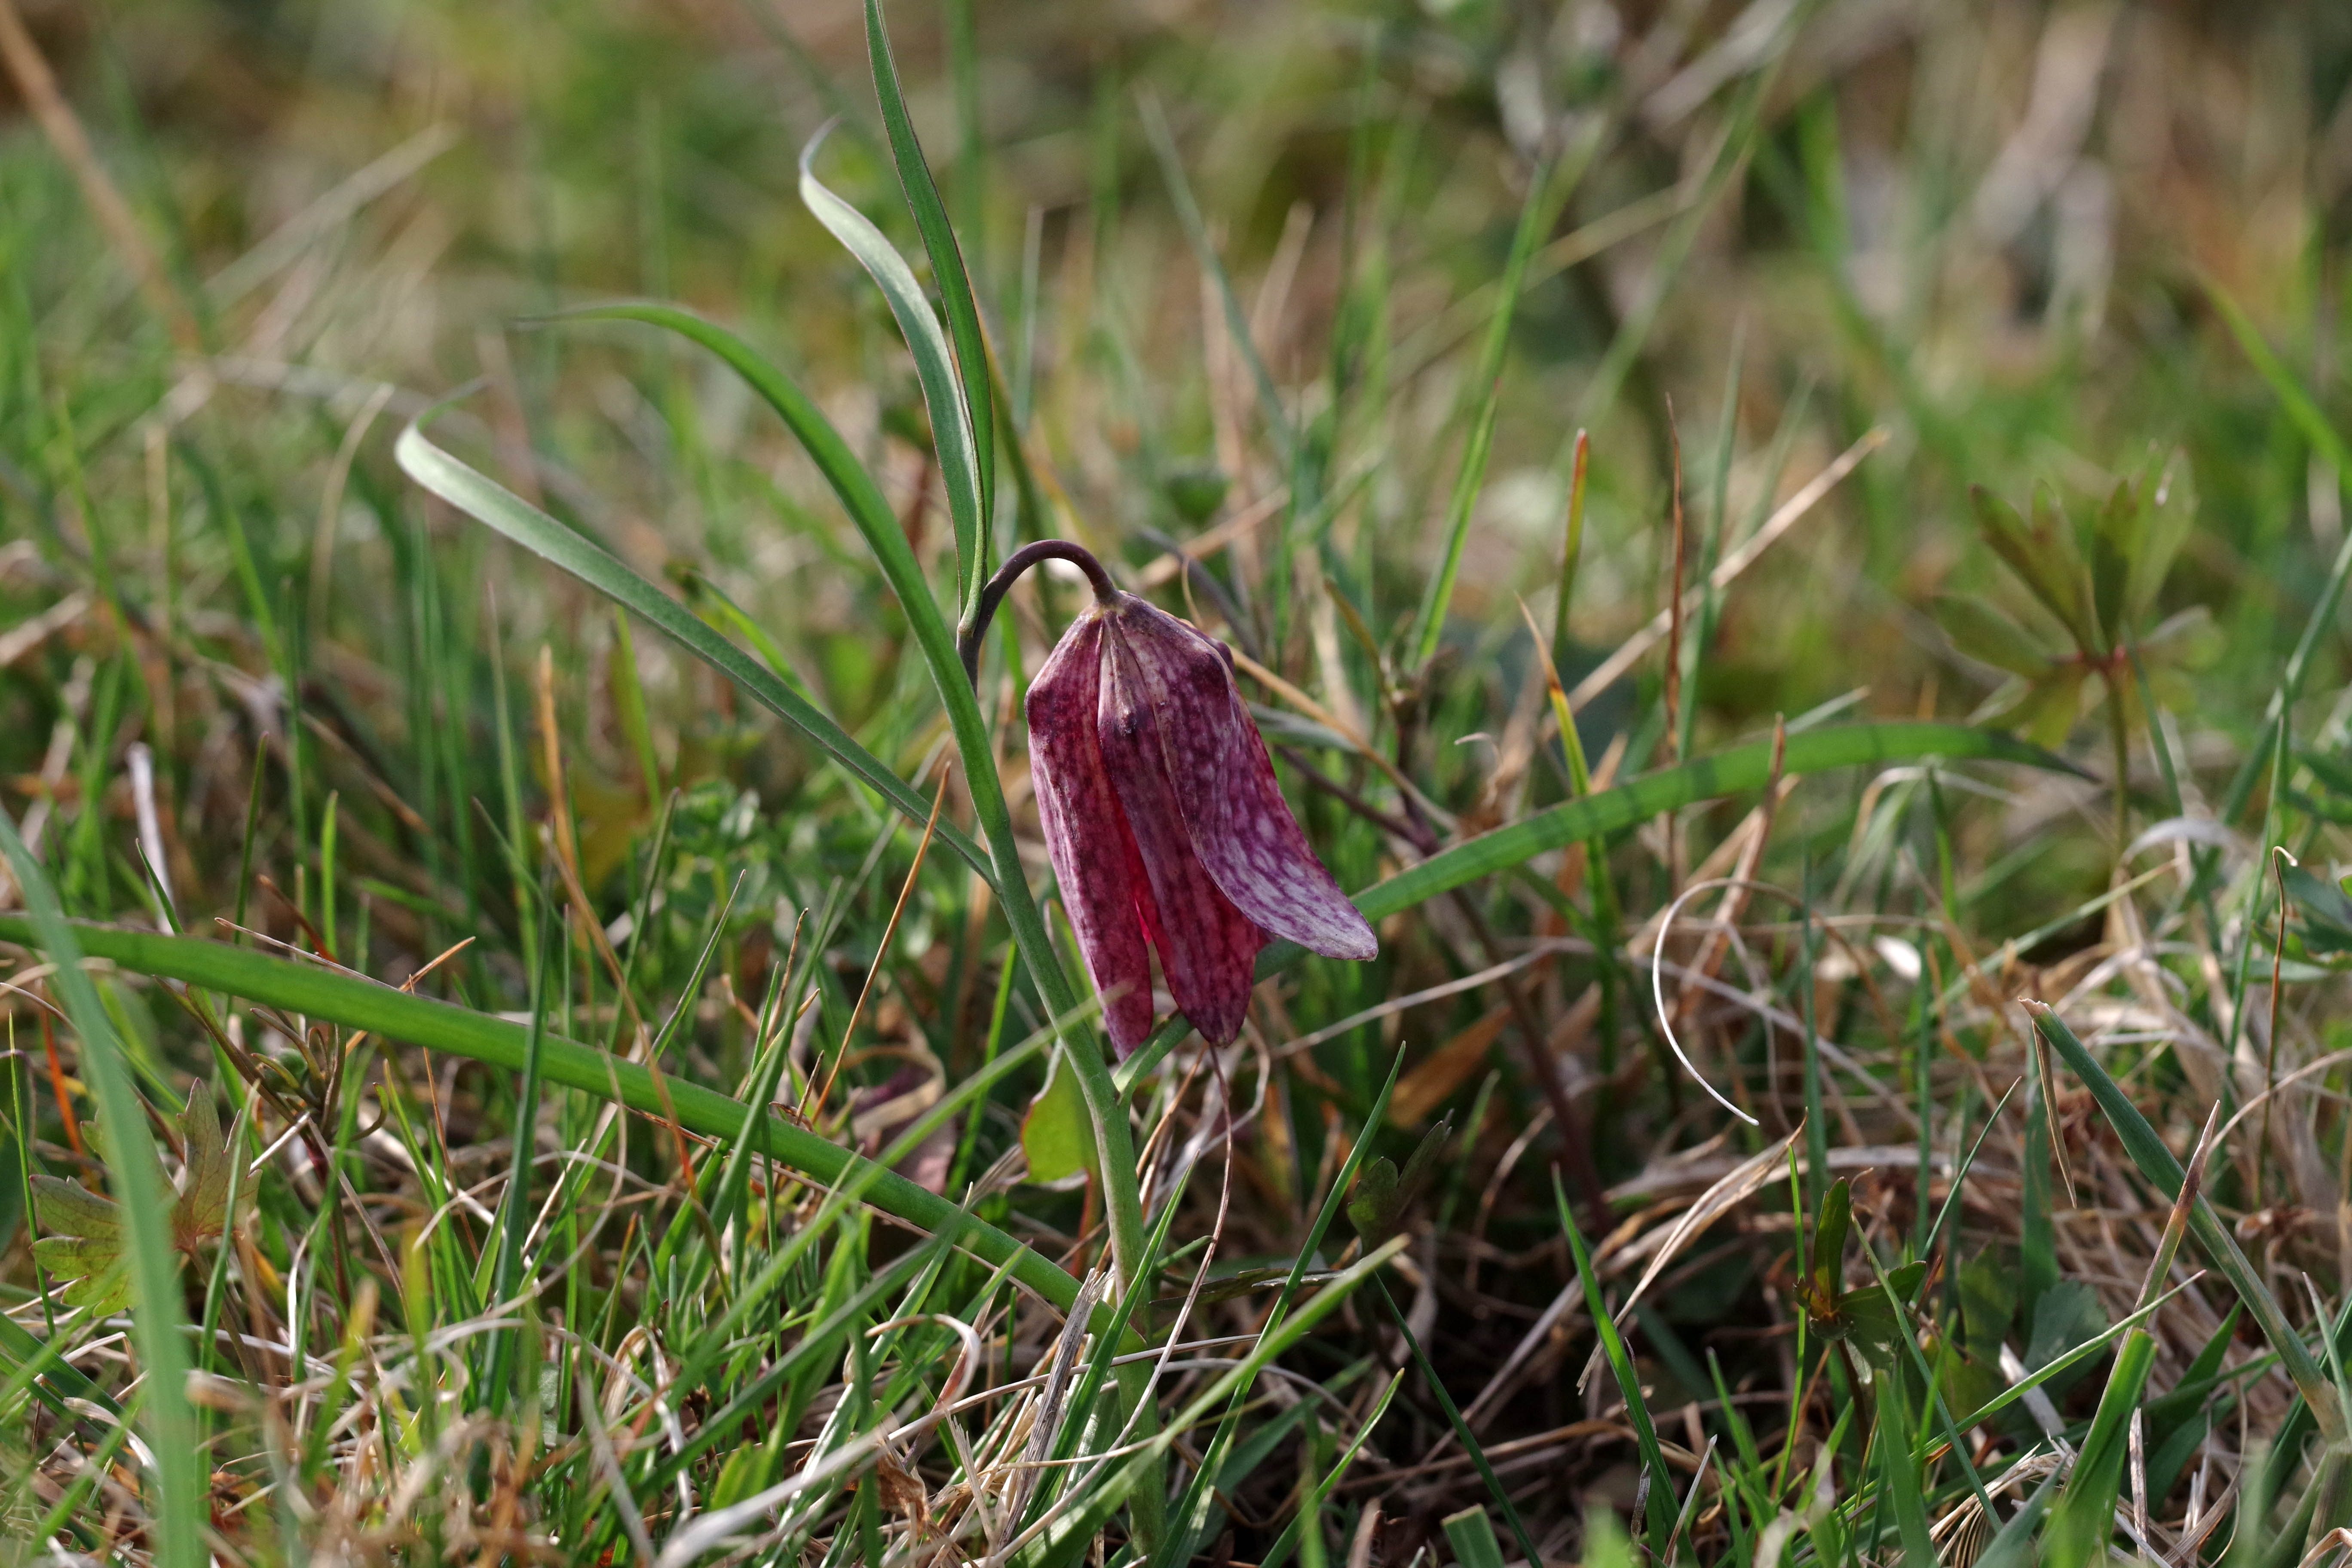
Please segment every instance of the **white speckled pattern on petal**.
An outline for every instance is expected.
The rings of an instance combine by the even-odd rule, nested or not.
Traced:
[[[1377,955],[1377,937],[1316,856],[1280,793],[1265,745],[1236,691],[1224,651],[1213,638],[1140,599],[1123,595],[1105,614],[1107,662],[1133,659],[1135,687],[1155,713],[1173,796],[1193,850],[1217,887],[1242,914],[1262,930],[1332,958],[1363,961]],[[1126,800],[1123,768],[1113,759],[1110,770]]]
[[[1122,1058],[1150,1037],[1154,1016],[1146,931],[1152,918],[1143,907],[1151,897],[1137,847],[1125,822],[1097,741],[1097,714],[1104,641],[1102,615],[1091,609],[1075,621],[1031,685],[1026,704],[1033,784],[1047,851],[1082,955],[1103,1001],[1106,1027]]]
[[[1265,940],[1263,931],[1228,899],[1199,854],[1181,808],[1177,781],[1171,776],[1169,720],[1150,661],[1115,635],[1104,637],[1097,729],[1106,768],[1138,850],[1155,909],[1147,911],[1150,934],[1178,1007],[1205,1039],[1221,1046],[1235,1038],[1244,1022],[1256,957]]]

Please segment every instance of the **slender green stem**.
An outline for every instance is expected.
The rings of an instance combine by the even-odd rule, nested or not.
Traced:
[[[1108,604],[1119,592],[1097,557],[1078,544],[1067,541],[1050,539],[1034,542],[1014,552],[979,593],[971,616],[958,630],[959,653],[967,678],[976,689],[982,644],[1001,602],[1014,583],[1033,566],[1046,559],[1057,559],[1076,564],[1087,574],[1098,604]]]

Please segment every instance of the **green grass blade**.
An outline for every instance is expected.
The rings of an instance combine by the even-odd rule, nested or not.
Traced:
[[[1500,1544],[1485,1508],[1475,1505],[1443,1519],[1442,1526],[1460,1568],[1503,1568],[1504,1561]]]
[[[124,1247],[132,1284],[133,1337],[142,1368],[141,1419],[154,1456],[156,1489],[152,1504],[158,1562],[169,1568],[200,1568],[208,1556],[203,1540],[208,1514],[195,1417],[186,1396],[187,1354],[178,1269],[170,1229],[173,1194],[163,1175],[123,1047],[82,963],[84,948],[61,910],[46,873],[26,847],[7,813],[0,810],[0,842],[28,913],[7,917],[9,939],[44,949],[56,967],[50,984],[80,1040],[79,1069],[100,1110],[101,1141],[110,1188],[122,1215]]]
[[[1390,1071],[1305,1238],[1294,1253],[1290,1269],[1266,1315],[1260,1337],[1280,1328],[1313,1258],[1319,1255],[1328,1230],[1344,1206],[1357,1173],[1369,1154],[1402,1067],[1405,1053],[1400,1048]],[[1190,1519],[1204,1506],[1204,1493],[1213,1480],[1213,1473],[1205,1466],[1197,1468],[1177,1505],[1176,1518]],[[1213,1450],[1227,1444],[1252,1384],[1244,1382],[1236,1388],[1232,1406],[1224,1413]]]
[[[1407,1237],[1396,1237],[1331,1279],[1277,1328],[1260,1334],[1247,1356],[1215,1379],[1139,1452],[1133,1453],[1095,1482],[1072,1484],[1086,1490],[1087,1502],[1047,1530],[1018,1561],[1028,1563],[1051,1560],[1055,1546],[1075,1538],[1091,1539],[1124,1505],[1153,1462],[1163,1458],[1182,1434],[1205,1420],[1238,1391],[1253,1384],[1266,1365],[1294,1347],[1406,1247]]]
[[[2060,1478],[2053,1469],[2012,1518],[2003,1525],[1976,1561],[1975,1568],[2037,1568],[2036,1542]]]
[[[1320,1479],[1311,1495],[1261,1560],[1259,1568],[1283,1568],[1301,1542],[1306,1521],[1314,1516],[1343,1478],[1384,1415],[1403,1380],[1402,1368],[1391,1377],[1351,1442],[1334,1463],[1329,1473]]]
[[[1653,1550],[1662,1550],[1673,1522],[1674,1481],[1664,1462],[1634,1364],[1604,1300],[1585,1242],[1572,1215],[1555,1170],[1553,1185],[1559,1221],[1569,1242],[1590,1315],[1633,1426],[1641,1458],[1649,1474],[1647,1520]]]
[[[1624,831],[1658,816],[1702,801],[1764,787],[1772,774],[1771,742],[1760,742],[1686,762],[1596,794],[1571,799],[1447,848],[1352,896],[1360,910],[1375,922],[1466,884],[1513,868],[1547,850]],[[1787,736],[1785,772],[1811,774],[1841,767],[1907,763],[1931,757],[1952,761],[1992,761],[2080,773],[2057,755],[2003,733],[1941,721],[1895,721],[1832,727]],[[1190,1031],[1181,1017],[1163,1026],[1119,1068],[1118,1079],[1123,1089],[1138,1084]],[[1294,944],[1277,941],[1261,953],[1256,970],[1260,980],[1294,966],[1307,955]]]
[[[2115,1529],[2114,1513],[2127,1456],[2129,1425],[2157,1351],[2155,1340],[2142,1328],[2127,1336],[2119,1351],[2089,1432],[2081,1447],[2042,1544],[2045,1568],[2082,1568],[2105,1562]]]
[[[1937,1561],[1930,1536],[1921,1467],[1911,1445],[1914,1422],[1906,1387],[1906,1370],[1899,1365],[1880,1367],[1872,1385],[1879,1396],[1875,1441],[1880,1456],[1880,1473],[1894,1512],[1906,1563],[1926,1565]]]
[[[1500,402],[1501,380],[1512,324],[1531,255],[1552,226],[1600,141],[1592,134],[1569,160],[1548,160],[1537,170],[1528,190],[1472,382],[1478,401],[1471,415],[1464,451],[1448,505],[1446,543],[1439,572],[1432,580],[1421,610],[1411,658],[1413,668],[1424,667],[1437,651],[1469,533],[1473,511],[1483,485]]]
[[[426,440],[421,426],[437,409],[424,412],[400,436],[394,450],[402,468],[434,495],[571,574],[652,625],[800,731],[911,821],[920,826],[929,819],[931,804],[827,716],[707,624],[606,551]],[[935,830],[940,842],[992,882],[994,870],[987,855],[967,834],[942,820]]]
[[[1355,896],[1358,907],[1374,922],[1433,897],[1522,863],[1540,852],[1627,828],[1696,802],[1764,787],[1772,773],[1770,741],[1731,749],[1652,773],[1611,790],[1560,804],[1444,850]],[[1951,723],[1903,721],[1833,727],[1787,737],[1785,772],[1810,774],[1848,766],[1911,762],[1932,756],[1952,761],[1998,761],[2069,772],[2077,771],[2055,755],[2007,735]]]
[[[2282,361],[2236,300],[2218,281],[2209,278],[2202,279],[2208,296],[2246,356],[2270,387],[2298,432],[2339,475],[2352,477],[2352,455],[2319,405],[2292,370]]]
[[[79,921],[64,921],[57,940],[138,973],[173,979],[519,1072],[528,1058],[530,1030],[524,1026],[352,976],[209,942]],[[940,1235],[991,1264],[1010,1265],[1015,1279],[1066,1312],[1076,1300],[1078,1281],[1046,1259],[945,1199],[816,1135],[769,1116],[759,1126],[767,1156],[825,1185],[863,1182],[865,1201],[929,1233]],[[540,1044],[543,1080],[588,1093],[658,1119],[666,1116],[664,1095],[686,1130],[721,1141],[739,1137],[746,1122],[746,1107],[729,1097],[678,1078],[666,1076],[658,1089],[646,1067],[550,1034]],[[0,939],[50,948],[33,919],[18,914],[0,914]]]
[[[993,407],[989,361],[975,296],[959,244],[906,108],[879,0],[866,0],[866,19],[872,70],[887,139],[907,202],[919,229],[941,299],[970,424],[970,438],[977,481],[976,555],[965,567],[964,580],[968,590],[986,582],[992,569],[989,553],[993,510],[995,472]],[[974,602],[968,594],[961,609],[968,615]]]
[[[978,569],[980,482],[973,445],[973,421],[947,336],[907,260],[870,220],[815,178],[813,163],[824,137],[821,131],[802,153],[800,188],[804,205],[866,270],[882,291],[911,352],[931,424],[933,443],[955,533],[959,605],[972,602],[986,574]],[[974,368],[985,378],[985,360]]]
[[[1496,1473],[1475,1433],[1472,1431],[1422,1348],[1406,1318],[1381,1280],[1376,1279],[1371,1282],[1382,1305],[1449,1423],[1455,1438],[1470,1459],[1530,1563],[1540,1562],[1540,1554],[1508,1493]],[[1479,1525],[1492,1542],[1492,1529],[1482,1510],[1475,1510]]]
[[[2334,1385],[2209,1202],[2200,1193],[2190,1210],[2189,1226],[2214,1268],[2230,1280],[2310,1407],[2323,1433],[2332,1441],[2344,1436],[2344,1415]],[[2089,1089],[2142,1176],[2168,1202],[2178,1202],[2184,1174],[2179,1163],[2137,1107],[2063,1020],[2045,1004],[2028,1002],[2042,1034]]]

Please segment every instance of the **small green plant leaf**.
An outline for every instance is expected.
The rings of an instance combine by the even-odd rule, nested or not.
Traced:
[[[1368,1161],[1359,1174],[1346,1210],[1351,1224],[1369,1245],[1377,1245],[1400,1229],[1411,1206],[1427,1183],[1450,1137],[1450,1115],[1444,1117],[1425,1133],[1401,1174],[1392,1161],[1383,1157]]]
[[[2093,608],[2103,650],[2119,647],[2126,629],[2132,563],[2141,552],[2147,520],[2140,498],[2130,480],[2118,481],[2095,519],[2090,540],[2090,574]]]
[[[2313,954],[2326,956],[2352,952],[2352,900],[2339,885],[2323,879],[2299,866],[2286,866],[2281,876],[2288,898],[2303,918],[2299,934],[2305,949]]]
[[[2048,668],[2042,674],[2004,689],[1990,711],[1982,715],[1987,722],[2010,728],[2037,746],[2054,748],[2063,743],[2081,714],[2083,689],[2087,678],[2085,668],[2074,662]]]
[[[179,1193],[173,1205],[173,1226],[175,1247],[192,1255],[199,1243],[220,1237],[226,1226],[231,1165],[210,1089],[200,1082],[190,1097],[188,1107],[179,1120],[184,1163]]]
[[[1358,1234],[1369,1239],[1386,1236],[1396,1207],[1398,1172],[1392,1161],[1383,1157],[1375,1157],[1359,1173],[1353,1192],[1347,1205],[1347,1215]]]
[[[122,1224],[120,1209],[112,1201],[91,1193],[78,1184],[37,1173],[30,1177],[37,1219],[44,1227],[63,1236],[118,1242]]]
[[[67,1305],[89,1310],[97,1318],[124,1310],[130,1302],[131,1281],[123,1258],[122,1216],[119,1205],[75,1184],[44,1174],[31,1176],[35,1211],[41,1227],[52,1233],[35,1240],[32,1250],[38,1265],[64,1283],[60,1295]]]
[[[2034,525],[2030,528],[2010,501],[1980,487],[1971,487],[1970,494],[1980,535],[2032,594],[2063,624],[2080,647],[2090,647],[2095,637],[2084,616],[2077,584],[2079,569],[2071,542],[2040,497],[2036,498]]]
[[[1074,1073],[1058,1052],[1054,1056],[1046,1080],[1024,1117],[1020,1137],[1033,1182],[1050,1184],[1084,1173],[1098,1176],[1094,1138],[1087,1105]]]
[[[2126,600],[2132,619],[2143,619],[2155,609],[2159,590],[2193,528],[2197,514],[2195,488],[2185,454],[2177,454],[2144,479],[2143,523],[2137,550],[2132,558]]]
[[[30,1178],[37,1220],[50,1234],[34,1242],[34,1254],[45,1268],[67,1283],[62,1297],[68,1305],[88,1308],[100,1317],[121,1311],[129,1305],[131,1282],[123,1257],[126,1220],[119,1205],[74,1183],[36,1173]],[[169,1205],[169,1237],[174,1254],[194,1257],[202,1244],[223,1234],[230,1169],[209,1089],[199,1083],[184,1112],[175,1120],[185,1160],[179,1187]],[[151,1165],[150,1177],[159,1191],[173,1191],[159,1164],[152,1161],[152,1143],[142,1142]],[[97,1137],[99,1123],[95,1118],[84,1125],[90,1137]]]
[[[1905,1314],[1927,1275],[1925,1261],[1913,1261],[1887,1272],[1883,1289],[1876,1281],[1843,1293],[1837,1299],[1835,1313],[1848,1340],[1872,1362],[1890,1368],[1895,1365],[1898,1349],[1910,1334],[1909,1323]]]
[[[1937,599],[1931,606],[1933,616],[1960,652],[1983,663],[2029,679],[2046,673],[2053,658],[2023,626],[1987,601],[1973,595],[1952,595]]]
[[[1812,1300],[1824,1310],[1838,1298],[1843,1281],[1843,1257],[1851,1219],[1851,1189],[1849,1182],[1841,1177],[1825,1191],[1808,1243],[1805,1270],[1807,1286]]]

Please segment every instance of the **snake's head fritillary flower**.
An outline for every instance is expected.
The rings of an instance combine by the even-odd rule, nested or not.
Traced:
[[[1229,654],[1220,643],[1142,599],[1100,585],[1095,603],[1071,625],[1032,685],[1026,705],[1033,777],[1048,853],[1083,956],[1103,999],[1108,1034],[1123,1058],[1150,1035],[1154,1018],[1150,955],[1154,951],[1178,1011],[1213,1045],[1231,1042],[1244,1024],[1258,951],[1277,936],[1329,957],[1365,961],[1377,954],[1376,935],[1316,856],[1280,793],[1267,750],[1234,683]]]

